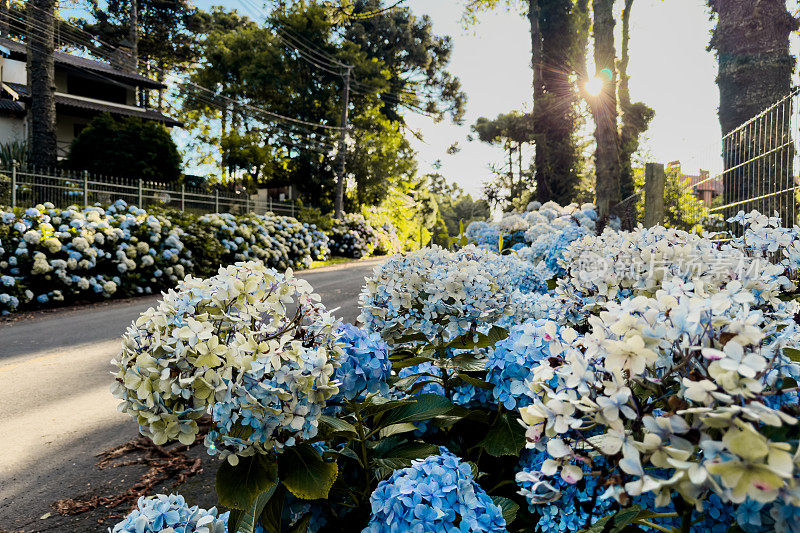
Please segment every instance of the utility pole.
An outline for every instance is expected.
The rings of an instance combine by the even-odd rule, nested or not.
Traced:
[[[346,166],[346,139],[348,123],[348,114],[350,85],[352,66],[345,66],[345,71],[343,77],[342,102],[342,109],[340,125],[339,156],[339,168],[335,201],[335,218],[340,220],[343,216],[343,203]]]
[[[32,165],[42,170],[55,168],[57,161],[54,61],[55,0],[29,0],[27,7],[28,31],[27,52],[28,74],[28,83],[31,96],[29,131],[29,146]]]

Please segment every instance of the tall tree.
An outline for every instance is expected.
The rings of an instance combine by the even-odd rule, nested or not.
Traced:
[[[620,154],[620,195],[623,201],[635,193],[634,174],[632,159],[639,147],[639,139],[642,133],[646,131],[655,114],[653,110],[641,102],[632,103],[629,88],[629,81],[630,77],[627,72],[629,61],[630,33],[630,19],[634,0],[625,0],[622,15],[622,37],[620,57],[617,66],[619,78],[617,91],[621,118],[619,128]]]
[[[409,13],[402,24],[389,16],[371,19],[369,36],[346,38],[352,30],[347,20],[343,28],[332,21],[326,6],[312,2],[282,6],[271,13],[268,30],[248,21],[234,28],[220,28],[209,33],[203,42],[204,60],[192,74],[194,81],[232,99],[223,115],[218,106],[209,105],[208,97],[187,95],[187,118],[223,148],[237,148],[237,175],[245,174],[270,187],[294,185],[304,199],[326,208],[333,204],[335,188],[335,148],[338,132],[329,128],[282,123],[268,120],[257,112],[262,109],[309,123],[337,127],[341,110],[341,79],[336,72],[318,68],[317,61],[285,41],[295,39],[339,62],[354,66],[350,113],[353,130],[347,153],[347,206],[382,201],[392,185],[410,180],[415,171],[414,153],[404,135],[402,113],[409,112],[409,106],[397,105],[396,94],[391,89],[392,79],[424,85],[428,74],[420,74],[420,65],[437,65],[430,74],[430,84],[442,79],[438,70],[446,66],[433,56],[424,59],[424,55],[434,53],[423,43],[439,39],[430,33],[430,26],[419,27]],[[461,105],[436,89],[434,99],[441,112],[450,115],[452,104]],[[404,56],[403,49],[416,50],[421,56],[413,60]],[[223,141],[237,137],[242,140],[234,146]],[[255,173],[257,161],[264,170]],[[395,111],[386,109],[391,102]],[[232,161],[224,153],[223,160]]]
[[[507,166],[491,169],[496,176],[484,188],[487,198],[491,203],[505,207],[510,207],[516,199],[521,198],[525,192],[531,189],[531,179],[530,162],[523,157],[524,146],[533,142],[537,137],[533,130],[533,122],[530,115],[517,112],[506,113],[490,120],[481,116],[471,128],[482,142],[502,146],[507,155]]]
[[[29,133],[30,161],[37,168],[54,168],[57,161],[54,61],[53,56],[54,48],[55,0],[28,0],[27,15],[29,31],[27,42],[27,55],[29,86],[31,96]]]
[[[723,137],[789,93],[795,61],[789,50],[789,35],[798,28],[798,22],[787,10],[785,0],[707,0],[716,20],[709,48],[716,52],[718,59],[718,73],[717,82],[720,94],[719,119]],[[725,171],[723,178],[723,194],[726,203],[735,203],[755,196],[755,186],[760,193],[773,192],[782,183],[778,180],[763,180],[766,169],[773,176],[793,177],[792,166],[793,154],[767,154],[770,146],[791,146],[792,142],[789,125],[785,123],[781,128],[764,128],[765,133],[757,138],[745,134],[733,137],[723,143],[723,156]],[[754,163],[750,160],[761,154],[767,156]],[[794,197],[788,197],[786,203],[794,202]],[[785,109],[786,114],[791,114],[792,109]],[[789,225],[795,221],[785,220]]]
[[[509,8],[522,10],[529,20],[531,39],[531,64],[533,71],[532,95],[533,99],[533,110],[531,117],[536,138],[535,169],[536,197],[541,201],[554,200],[560,203],[569,203],[574,197],[582,168],[582,158],[578,143],[577,134],[582,119],[578,111],[579,96],[575,82],[585,64],[583,55],[588,37],[588,29],[581,11],[584,0],[467,0],[464,20],[471,22],[477,19],[477,13],[505,4]]]
[[[596,96],[589,99],[591,109],[595,124],[595,141],[596,203],[600,217],[611,215],[611,211],[620,202],[620,145],[617,124],[618,113],[617,108],[616,87],[617,77],[615,65],[616,55],[614,37],[615,20],[613,14],[614,0],[593,0],[593,23],[595,76],[603,81]]]
[[[163,82],[165,71],[182,70],[199,59],[199,40],[209,19],[208,15],[195,8],[189,0],[108,0],[101,3],[100,0],[88,0],[92,17],[88,20],[79,20],[78,24],[86,31],[114,47],[124,46],[129,48],[135,44],[138,58],[144,72]],[[159,90],[157,107],[161,108],[163,104],[163,93]],[[137,40],[131,35],[132,21],[137,30]],[[107,54],[110,50],[101,50]],[[136,11],[131,10],[135,5]]]
[[[344,19],[345,39],[357,45],[370,57],[382,62],[389,73],[388,86],[379,94],[383,104],[382,110],[390,120],[404,123],[403,111],[420,112],[431,115],[435,120],[441,120],[448,116],[456,123],[460,122],[465,112],[466,96],[457,77],[447,71],[452,52],[452,39],[448,36],[436,35],[433,31],[433,23],[428,16],[416,17],[409,8],[399,7],[386,11],[380,11],[384,0],[355,0],[352,4],[352,17]]]

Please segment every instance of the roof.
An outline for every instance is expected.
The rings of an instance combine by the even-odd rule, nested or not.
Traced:
[[[20,116],[24,116],[26,113],[25,107],[20,103],[12,100],[0,98],[0,114],[5,115]]]
[[[722,179],[718,176],[710,177],[708,171],[701,170],[699,175],[683,175],[683,178],[688,181],[690,186],[694,188],[698,191],[710,191],[716,194],[722,194],[723,190],[723,186]]]
[[[56,65],[78,71],[89,71],[137,86],[146,88],[157,89],[167,88],[164,84],[136,73],[126,72],[108,63],[94,60],[70,54],[56,50],[54,54],[54,61]],[[27,48],[25,44],[8,38],[0,38],[0,46],[8,49],[11,58],[25,59],[27,55]]]
[[[112,115],[136,117],[161,123],[167,126],[182,126],[183,123],[152,109],[148,109],[102,101],[61,93],[55,93],[55,100],[57,108],[65,108],[85,112],[99,113],[106,112]],[[30,100],[30,94],[26,85],[14,83],[5,83],[12,89],[17,92],[22,100]],[[18,102],[0,99],[0,102],[8,102],[19,105]]]

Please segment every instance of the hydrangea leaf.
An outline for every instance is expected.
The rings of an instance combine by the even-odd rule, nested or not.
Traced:
[[[357,429],[351,424],[344,420],[326,415],[321,415],[319,418],[319,422],[320,426],[326,428],[332,432],[332,433],[347,436],[357,436]]]
[[[507,526],[508,526],[515,520],[520,506],[512,500],[508,498],[497,496],[492,496],[491,498],[493,502],[502,512],[502,514]]]
[[[489,454],[495,457],[506,455],[517,456],[525,446],[526,441],[524,428],[518,421],[516,416],[507,412],[503,412],[499,416],[484,438],[478,445],[484,449]]]
[[[268,503],[271,499],[277,487],[277,483],[274,483],[267,491],[260,494],[247,509],[243,510],[234,509],[229,519],[229,530],[238,533],[255,533],[257,524],[262,513]]]
[[[446,414],[452,407],[452,403],[441,395],[435,394],[422,394],[415,397],[411,403],[397,407],[387,411],[383,416],[380,422],[382,427],[403,422],[416,422],[431,419],[439,415]]]
[[[447,344],[447,348],[460,349],[488,348],[492,347],[498,342],[508,337],[508,330],[497,326],[493,326],[487,334],[479,333],[470,334],[459,336]]]
[[[263,529],[268,533],[281,533],[282,520],[285,498],[285,490],[281,487],[279,487],[263,509],[260,516],[260,522]]]
[[[279,462],[282,484],[295,496],[302,499],[310,500],[327,498],[330,489],[338,476],[338,467],[336,463],[324,461],[317,450],[307,443],[292,447],[287,447],[281,455]]]
[[[258,498],[263,494],[276,488],[278,480],[278,472],[277,465],[271,456],[263,455],[241,458],[236,466],[231,465],[228,461],[221,463],[216,475],[216,489],[219,501],[223,505],[233,509],[246,510],[251,509]]]
[[[373,416],[400,406],[407,405],[414,402],[411,400],[391,400],[379,395],[376,395],[369,397],[363,402],[361,411],[364,416]]]
[[[397,434],[413,431],[417,429],[413,424],[409,423],[398,423],[382,428],[379,432],[379,437],[383,438]]]

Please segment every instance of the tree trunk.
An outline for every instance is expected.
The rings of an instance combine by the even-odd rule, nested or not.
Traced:
[[[43,170],[56,168],[57,160],[56,123],[54,65],[53,57],[54,47],[55,0],[29,0],[27,15],[29,22],[27,52],[29,87],[31,98],[29,117],[29,139],[30,161],[33,166]]]
[[[627,71],[629,60],[629,52],[630,16],[634,0],[625,0],[622,16],[622,38],[620,58],[617,64],[617,69],[619,74],[618,91],[619,108],[621,113],[621,123],[619,128],[620,148],[620,196],[624,200],[630,197],[635,191],[633,172],[632,158],[639,146],[639,137],[648,127],[654,115],[654,111],[642,102],[632,103],[629,90],[629,78]]]
[[[718,73],[717,82],[720,94],[719,117],[722,133],[724,137],[790,92],[792,74],[795,62],[789,51],[789,35],[798,28],[797,20],[789,14],[784,0],[709,0],[709,5],[718,19],[709,47],[718,53]],[[726,204],[736,203],[794,186],[792,163],[793,157],[790,121],[765,117],[764,123],[745,127],[723,140],[723,196]],[[785,223],[792,224],[795,200],[792,193],[776,202],[782,204],[781,213]],[[740,210],[764,209],[776,203],[773,197],[768,200],[731,206],[727,216]],[[791,102],[787,101],[773,111],[777,117],[792,116]],[[785,146],[775,152],[774,146]]]
[[[549,187],[546,170],[549,166],[547,162],[546,145],[546,140],[540,130],[543,121],[544,109],[543,97],[544,93],[543,68],[543,47],[540,26],[540,11],[539,0],[529,0],[528,18],[530,26],[531,40],[531,62],[533,74],[533,105],[532,116],[535,139],[535,158],[536,198],[541,202],[546,202],[550,197]]]
[[[596,153],[595,151],[596,193],[598,213],[601,218],[611,215],[613,210],[620,200],[620,186],[619,182],[620,166],[620,151],[617,124],[615,57],[613,5],[614,0],[594,0],[593,5],[594,20],[593,24],[594,42],[594,57],[597,76],[606,80],[599,95],[591,100],[591,105],[595,126]]]

